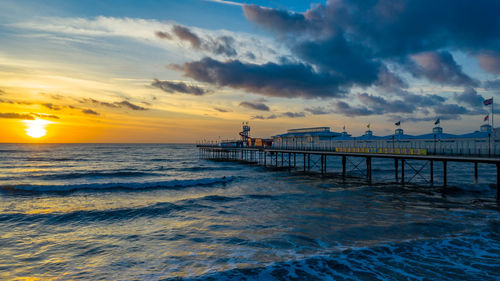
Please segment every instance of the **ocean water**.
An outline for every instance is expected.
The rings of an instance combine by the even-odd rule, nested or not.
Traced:
[[[294,171],[278,170],[232,162],[218,162],[199,159],[195,145],[97,144],[0,144],[0,279],[59,280],[376,280],[500,280],[500,207],[495,201],[495,169],[487,165],[479,165],[479,184],[473,184],[473,164],[448,164],[449,188],[431,187],[424,183],[428,168],[424,168],[424,177],[417,176],[405,186],[394,182],[393,161],[373,160],[373,185],[368,185],[360,176],[362,171],[355,170],[345,181],[335,173],[324,177]],[[328,172],[340,172],[341,160],[331,157],[328,163]],[[436,182],[440,183],[440,166],[436,163]],[[410,165],[418,169],[422,163],[410,160]],[[353,159],[348,168],[353,169],[359,160]],[[413,176],[411,168],[407,167],[407,179]]]

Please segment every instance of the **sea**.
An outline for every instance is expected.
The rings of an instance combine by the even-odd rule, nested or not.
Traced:
[[[297,170],[279,169],[235,162],[219,162],[200,159],[196,146],[191,144],[0,144],[0,280],[500,280],[500,207],[495,199],[496,167],[479,164],[479,182],[474,184],[474,166],[469,163],[448,163],[448,187],[442,187],[441,164],[435,162],[435,185],[430,187],[428,168],[423,161],[407,161],[406,178],[412,182],[404,185],[395,181],[393,160],[373,159],[373,184],[368,184],[363,176],[364,164],[354,157],[348,161],[348,178],[341,178],[341,158],[329,157],[327,165],[327,176],[301,172],[301,157],[297,157]],[[413,168],[422,172],[414,176]]]

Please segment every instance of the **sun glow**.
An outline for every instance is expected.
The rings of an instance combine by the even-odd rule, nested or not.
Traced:
[[[26,124],[27,128],[25,130],[27,135],[33,138],[38,138],[42,137],[46,135],[47,131],[45,128],[47,125],[52,123],[54,123],[49,121],[41,119],[37,119],[33,120],[26,120],[22,121]]]

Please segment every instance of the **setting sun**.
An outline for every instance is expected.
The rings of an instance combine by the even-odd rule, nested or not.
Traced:
[[[47,131],[45,128],[48,124],[52,123],[54,123],[49,121],[41,119],[37,119],[33,120],[26,120],[22,121],[26,124],[27,128],[25,130],[27,135],[33,138],[38,138],[42,137],[46,135]]]

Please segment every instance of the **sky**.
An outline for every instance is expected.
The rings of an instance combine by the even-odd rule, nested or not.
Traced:
[[[250,122],[253,137],[269,137],[293,128],[326,126],[339,133],[343,127],[354,136],[363,134],[369,124],[375,135],[391,135],[398,120],[407,134],[430,133],[437,118],[446,133],[459,133],[477,131],[492,108],[483,106],[483,100],[493,97],[499,112],[500,68],[500,1],[478,0],[410,0],[256,1],[190,0],[180,1],[14,0],[2,0],[0,7],[0,142],[59,142],[192,143],[204,140],[236,139],[243,122]]]

